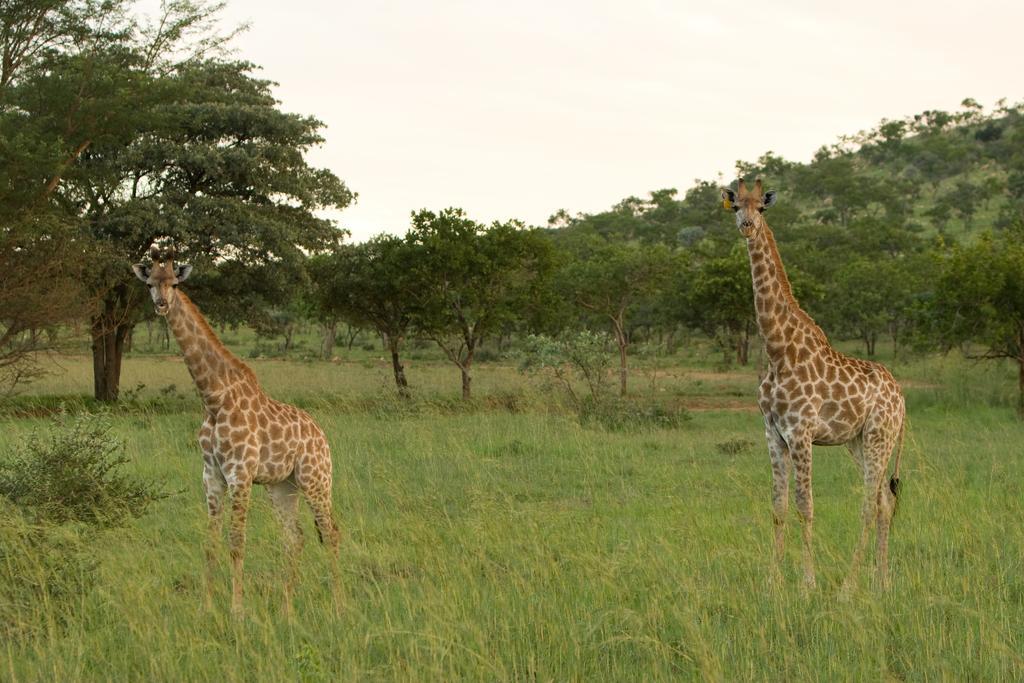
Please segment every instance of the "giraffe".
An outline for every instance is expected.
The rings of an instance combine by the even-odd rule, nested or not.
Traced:
[[[855,583],[873,524],[877,526],[877,576],[880,587],[888,586],[888,536],[899,490],[899,464],[904,433],[905,403],[900,386],[884,365],[847,356],[833,348],[822,330],[795,300],[772,233],[762,213],[778,200],[775,192],[764,193],[760,178],[750,192],[741,179],[736,190],[722,189],[723,205],[735,212],[736,226],[747,242],[752,277],[756,319],[769,362],[767,372],[759,386],[758,401],[763,417],[771,465],[774,536],[773,574],[778,578],[784,551],[784,530],[788,505],[790,469],[794,469],[796,505],[802,521],[804,582],[807,589],[815,586],[813,551],[812,445],[845,445],[861,471],[864,486],[861,513],[861,531],[842,591],[846,595]],[[894,470],[887,487],[883,485],[884,473],[895,448]]]
[[[307,413],[291,405],[275,401],[262,390],[253,371],[224,346],[191,299],[177,287],[191,274],[192,266],[174,263],[173,254],[153,248],[150,253],[152,264],[133,264],[134,274],[148,286],[157,314],[165,317],[183,353],[186,365],[203,400],[205,416],[197,438],[203,455],[203,483],[208,513],[208,537],[206,547],[206,606],[213,607],[213,578],[222,525],[222,503],[226,491],[231,504],[230,553],[232,564],[232,614],[241,618],[243,611],[242,581],[246,522],[252,485],[266,485],[276,517],[282,525],[289,566],[284,585],[284,611],[291,617],[291,595],[297,571],[297,559],[303,544],[296,508],[301,494],[311,507],[320,541],[329,547],[336,600],[338,583],[338,554],[341,535],[331,510],[332,466],[329,446],[322,430]]]

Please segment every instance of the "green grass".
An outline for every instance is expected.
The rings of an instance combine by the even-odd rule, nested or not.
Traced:
[[[170,357],[127,359],[124,386],[145,383],[134,405],[112,413],[115,430],[125,440],[132,471],[179,492],[124,530],[101,535],[92,550],[100,571],[95,589],[75,599],[62,627],[47,605],[38,606],[39,634],[0,644],[0,680],[257,680],[311,680],[1020,680],[1024,675],[1024,426],[1013,417],[1011,370],[933,358],[895,368],[908,385],[911,431],[903,466],[904,496],[891,541],[893,588],[883,595],[872,588],[869,571],[848,603],[837,598],[858,530],[860,492],[854,464],[841,448],[816,448],[815,483],[818,590],[804,596],[798,577],[799,524],[793,512],[783,584],[773,587],[768,580],[771,529],[768,469],[759,414],[750,410],[757,373],[696,371],[686,359],[655,381],[654,394],[700,408],[682,428],[626,433],[584,429],[509,367],[481,364],[475,380],[478,401],[457,410],[458,375],[452,366],[411,362],[410,377],[422,397],[416,411],[373,410],[388,392],[388,368],[363,358],[340,364],[256,361],[254,368],[271,394],[307,405],[328,434],[334,455],[335,505],[343,529],[344,610],[333,613],[327,560],[304,511],[306,538],[292,624],[281,616],[281,537],[262,491],[254,495],[246,563],[247,619],[236,624],[228,613],[229,575],[225,553],[214,612],[202,608],[202,543],[205,521],[196,433],[201,414],[182,363]],[[65,358],[63,375],[49,378],[0,412],[0,450],[7,451],[28,431],[50,425],[23,408],[83,395],[90,385],[86,358]],[[501,393],[521,395],[520,412],[505,411]],[[161,401],[159,388],[174,384],[182,395]],[[634,386],[639,394],[651,389],[638,372]],[[93,408],[77,397],[76,411]]]

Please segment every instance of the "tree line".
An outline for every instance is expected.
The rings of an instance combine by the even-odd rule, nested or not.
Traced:
[[[168,238],[196,267],[191,289],[209,317],[224,325],[246,324],[270,333],[294,316],[319,321],[331,335],[340,321],[377,332],[389,353],[398,393],[411,393],[402,360],[403,345],[412,338],[432,340],[458,370],[464,396],[471,396],[474,361],[484,341],[502,347],[533,333],[555,338],[583,330],[608,333],[616,358],[619,393],[628,392],[629,360],[637,342],[671,351],[693,331],[712,339],[728,362],[748,364],[757,342],[745,246],[720,205],[719,186],[733,179],[697,180],[685,192],[661,188],[590,215],[558,211],[539,228],[513,220],[483,224],[456,208],[414,211],[405,236],[383,234],[359,245],[345,242],[345,232],[319,215],[323,208],[342,209],[357,196],[333,171],[308,165],[306,152],[322,141],[322,123],[312,117],[283,111],[255,65],[230,57],[215,3],[171,1],[151,23],[135,17],[128,0],[15,0],[0,7],[0,376],[8,387],[36,374],[38,352],[53,345],[68,324],[86,321],[91,336],[96,399],[116,401],[125,342],[134,326],[151,314],[127,267],[157,238]],[[933,111],[889,121],[821,148],[809,163],[792,163],[770,152],[751,162],[736,162],[736,177],[762,176],[782,197],[769,218],[800,302],[833,337],[860,340],[868,357],[884,339],[900,354],[961,348],[978,356],[1009,358],[1018,363],[1024,407],[1024,250],[1024,105],[999,102],[990,111],[968,98],[956,112]]]

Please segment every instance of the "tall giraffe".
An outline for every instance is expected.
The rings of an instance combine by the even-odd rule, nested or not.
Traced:
[[[809,588],[815,585],[813,553],[812,445],[846,445],[863,476],[862,528],[843,592],[853,587],[873,522],[877,527],[877,570],[880,586],[888,585],[887,555],[889,529],[899,490],[899,464],[904,428],[905,406],[901,387],[882,364],[849,357],[834,349],[810,316],[801,309],[793,294],[772,233],[762,213],[778,199],[775,192],[763,193],[760,178],[751,193],[740,179],[736,192],[723,188],[723,206],[734,211],[737,227],[747,241],[757,322],[769,360],[768,371],[760,384],[758,399],[763,416],[773,478],[774,566],[777,575],[784,554],[784,530],[787,510],[790,466],[795,470],[796,505],[802,519],[804,580]],[[890,456],[897,446],[893,474],[887,487],[882,483]]]
[[[203,400],[205,416],[198,437],[204,460],[203,481],[209,518],[209,535],[206,551],[206,603],[212,607],[212,578],[222,526],[222,501],[226,490],[231,502],[230,553],[232,564],[232,612],[241,617],[243,607],[242,574],[246,523],[252,484],[266,485],[275,513],[283,527],[289,566],[284,586],[285,612],[291,615],[291,597],[303,535],[298,524],[297,505],[301,493],[312,509],[320,541],[329,546],[337,600],[339,532],[331,511],[332,467],[329,445],[321,429],[305,411],[271,399],[260,387],[254,372],[223,345],[194,303],[177,286],[191,274],[192,266],[174,263],[173,255],[153,248],[150,253],[152,264],[134,264],[134,274],[148,286],[158,315],[165,316],[183,353],[185,362]]]

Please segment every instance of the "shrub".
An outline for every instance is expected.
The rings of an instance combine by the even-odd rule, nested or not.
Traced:
[[[531,335],[525,339],[520,370],[540,377],[547,385],[560,387],[569,398],[581,424],[585,426],[599,426],[612,431],[629,431],[650,428],[677,428],[690,419],[688,411],[680,405],[672,406],[649,399],[625,398],[610,395],[608,380],[613,360],[607,349],[610,343],[609,335],[583,331],[558,338],[552,338],[541,335]],[[587,393],[578,393],[574,385],[583,385]]]
[[[599,402],[605,392],[612,360],[607,350],[610,340],[609,335],[584,331],[553,338],[542,335],[531,335],[524,340],[520,370],[542,377],[547,383],[561,386],[578,410],[582,410],[582,404],[587,398],[581,399],[574,388],[574,382],[583,382],[589,393],[589,400]]]
[[[65,523],[70,521],[83,522],[102,527],[120,526],[129,518],[141,516],[152,502],[167,497],[158,486],[123,473],[121,466],[128,461],[123,454],[123,446],[111,433],[111,427],[106,419],[93,415],[83,415],[70,420],[61,416],[55,420],[54,428],[44,435],[33,433],[18,447],[13,455],[0,461],[0,495],[22,509],[33,522]]]

